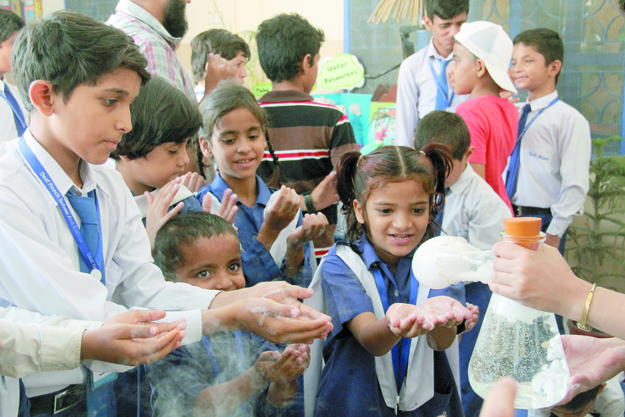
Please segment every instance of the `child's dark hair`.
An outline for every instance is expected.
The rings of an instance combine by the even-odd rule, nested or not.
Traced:
[[[218,54],[223,58],[228,61],[236,57],[238,53],[242,53],[248,61],[251,55],[249,46],[244,39],[239,36],[224,29],[211,29],[198,34],[191,42],[191,64],[194,80],[196,84],[205,77],[206,63],[209,61],[209,53]]]
[[[55,93],[60,93],[66,102],[76,87],[84,83],[94,86],[104,76],[122,68],[137,72],[144,84],[151,78],[146,69],[147,61],[131,37],[122,31],[83,14],[60,11],[29,25],[19,32],[12,52],[13,74],[20,92],[26,110],[31,112],[34,108],[29,97],[29,87],[35,80],[44,80],[52,83]]]
[[[557,405],[558,410],[561,410],[567,412],[576,412],[586,407],[591,401],[595,400],[600,391],[603,385],[601,384],[590,390],[577,394],[572,400],[565,404]]]
[[[132,125],[132,131],[122,134],[122,140],[111,154],[112,158],[119,160],[121,155],[131,160],[145,157],[156,147],[165,143],[174,143],[179,144],[196,135],[202,123],[202,118],[196,103],[192,103],[185,94],[160,77],[155,77],[141,88],[138,96],[131,105]]]
[[[425,0],[425,13],[432,21],[436,16],[444,20],[451,19],[465,12],[469,13],[469,0]]]
[[[449,146],[453,158],[461,161],[470,146],[470,133],[466,124],[460,115],[446,111],[438,110],[430,113],[420,120],[417,126],[414,136],[414,149],[421,150],[426,147],[429,143],[440,143]]]
[[[302,61],[308,53],[311,57],[310,65],[314,65],[314,60],[325,38],[322,30],[312,26],[303,16],[295,14],[280,14],[261,23],[258,28],[256,38],[260,63],[263,70],[270,80],[277,83],[293,79],[299,74]]]
[[[408,147],[398,146],[383,146],[366,155],[362,155],[358,152],[351,152],[344,155],[338,166],[337,192],[343,205],[342,210],[346,218],[346,239],[350,245],[367,232],[366,227],[357,221],[353,203],[356,198],[365,209],[368,198],[372,192],[383,187],[389,183],[410,180],[417,181],[422,184],[424,191],[429,194],[430,221],[428,225],[424,239],[431,238],[434,234],[433,224],[444,199],[444,188],[445,180],[451,169],[451,152],[447,146],[439,144],[429,144],[420,152]]]
[[[12,34],[22,29],[25,25],[24,21],[17,15],[9,10],[4,9],[0,9],[0,43],[5,41],[9,39]]]
[[[276,186],[279,176],[279,162],[270,143],[268,132],[268,119],[266,114],[260,106],[251,92],[246,88],[230,81],[223,81],[218,84],[217,88],[204,98],[200,104],[200,110],[203,120],[203,126],[200,130],[200,136],[211,142],[212,140],[213,131],[215,126],[222,117],[236,109],[243,108],[249,111],[259,122],[265,137],[268,149],[273,160],[274,168],[271,177],[267,180],[267,185],[272,186]],[[204,172],[204,167],[198,152],[198,168],[200,172]]]
[[[232,225],[222,218],[209,213],[189,211],[175,216],[166,222],[158,231],[155,237],[154,250],[153,254],[155,263],[162,271],[165,277],[173,281],[177,281],[176,274],[176,269],[180,268],[185,261],[181,251],[182,246],[190,245],[202,238],[210,239],[213,237],[226,234],[230,234],[236,237],[238,242],[238,236]]]
[[[560,36],[557,32],[544,28],[539,28],[523,31],[514,38],[513,43],[515,45],[522,43],[527,46],[531,46],[539,53],[544,56],[546,66],[557,60],[563,63],[564,61],[564,45]],[[560,74],[560,72],[556,76],[556,85]]]

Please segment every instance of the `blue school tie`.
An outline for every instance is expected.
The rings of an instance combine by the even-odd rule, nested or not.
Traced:
[[[518,176],[520,165],[520,146],[522,137],[524,133],[528,115],[531,111],[531,105],[528,103],[523,107],[521,116],[518,125],[518,138],[510,158],[506,179],[506,192],[510,200],[516,192],[517,186]]]
[[[96,257],[99,241],[99,233],[98,218],[96,206],[96,202],[94,197],[95,191],[91,191],[87,197],[76,196],[70,189],[66,196],[69,202],[81,220],[80,231],[84,238],[92,254]],[[86,273],[91,272],[83,257],[79,255],[80,267],[80,271]],[[96,258],[96,262],[100,261]]]
[[[4,93],[0,89],[0,94],[7,102],[12,109],[15,125],[17,132],[17,137],[22,136],[27,127],[24,115],[17,101],[11,92],[7,83],[4,83]]]
[[[450,61],[446,61],[439,59],[436,60],[440,63],[441,69],[437,81],[438,88],[437,89],[437,95],[436,99],[435,110],[445,110],[449,107],[448,96],[448,85],[446,73],[446,68]]]

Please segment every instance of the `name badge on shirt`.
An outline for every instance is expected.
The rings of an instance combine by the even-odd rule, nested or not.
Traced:
[[[117,379],[117,373],[111,372],[98,372],[90,371],[91,375],[91,387],[94,391],[100,388]]]

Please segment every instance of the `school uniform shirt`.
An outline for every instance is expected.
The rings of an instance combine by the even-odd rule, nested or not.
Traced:
[[[159,21],[145,9],[129,0],[120,0],[116,7],[116,13],[110,16],[106,23],[119,29],[131,36],[148,61],[147,70],[153,75],[158,76],[168,81],[186,95],[193,103],[197,102],[195,97],[193,80],[190,72],[183,66],[176,53],[177,48],[182,38],[172,37]]]
[[[60,315],[79,320],[104,321],[132,306],[160,309],[177,313],[170,313],[168,319],[186,318],[187,324],[185,344],[200,340],[202,332],[201,310],[208,308],[218,291],[210,291],[184,284],[176,284],[165,281],[159,268],[153,264],[148,237],[142,224],[138,209],[120,174],[108,168],[94,166],[81,162],[80,173],[84,183],[82,190],[77,188],[58,164],[33,137],[28,129],[24,135],[26,142],[63,195],[70,190],[83,196],[95,189],[100,212],[106,285],[80,270],[78,249],[70,230],[56,202],[28,166],[16,148],[0,160],[0,241],[4,242],[0,257],[0,307],[15,306],[48,315]],[[86,374],[85,366],[72,371],[38,373],[24,378],[28,396],[37,396],[59,390],[71,384],[84,383]],[[114,365],[88,362],[88,366],[93,370],[103,371],[121,369]],[[80,224],[80,219],[68,203],[75,220]]]
[[[625,411],[625,401],[623,391],[620,384],[623,378],[623,374],[621,373],[615,377],[607,381],[606,385],[603,391],[597,395],[594,405],[590,413],[597,413],[601,417],[622,417]],[[528,410],[528,417],[549,417],[551,414],[550,409],[541,409],[537,410]],[[586,417],[591,417],[593,416],[589,413]]]
[[[428,45],[404,60],[401,64],[398,77],[397,100],[397,110],[395,128],[395,145],[413,147],[413,136],[415,128],[420,120],[435,109],[437,94],[437,85],[429,65],[430,62],[438,77],[442,64],[437,60],[450,61],[453,57],[453,53],[446,58],[438,53],[431,40]],[[446,110],[453,111],[461,103],[468,99],[471,95],[453,95],[451,106]],[[452,97],[453,89],[448,87],[448,96]]]
[[[2,343],[0,350],[0,416],[17,416],[20,402],[19,378],[35,372],[48,371],[63,369],[73,369],[80,365],[81,348],[82,336],[85,330],[98,328],[102,326],[103,322],[93,322],[72,320],[59,316],[46,316],[33,312],[17,308],[0,308],[0,339]]]
[[[290,277],[286,274],[284,261],[278,266],[270,253],[262,243],[255,239],[264,221],[264,210],[272,194],[278,190],[268,187],[260,177],[256,175],[257,197],[253,207],[248,207],[237,198],[238,209],[233,226],[238,227],[238,234],[241,246],[243,250],[242,257],[242,265],[247,287],[263,282],[275,280],[283,280],[291,284],[308,287],[312,279],[312,268],[310,262],[310,245],[305,245],[304,262],[301,272],[294,277]],[[221,202],[225,191],[231,187],[218,174],[210,185],[202,187],[197,194],[197,199],[201,202],[207,193],[211,193]],[[297,227],[301,226],[303,217],[300,211]]]
[[[500,234],[504,229],[503,220],[511,217],[511,212],[505,203],[481,177],[468,164],[457,182],[450,186],[445,196],[444,211],[442,230],[447,236],[462,237],[470,244],[481,250],[491,250],[493,245],[502,239]]]
[[[184,416],[193,416],[196,402],[199,395],[204,389],[229,382],[253,367],[260,354],[266,351],[278,351],[275,345],[250,332],[240,331],[241,347],[237,348],[235,340],[235,332],[224,332],[202,337],[201,341],[176,349],[161,360],[147,365],[147,376],[154,391],[156,400],[152,406],[156,415],[165,416],[179,415]],[[214,409],[215,414],[231,417],[255,416],[255,410],[262,411],[256,415],[279,415],[282,410],[271,406],[266,401],[267,385],[255,393],[234,410],[227,414]]]
[[[349,266],[336,253],[336,246],[345,243],[337,242],[331,249],[320,266],[322,278],[321,283],[326,304],[327,314],[331,316],[334,328],[324,342],[323,351],[325,366],[322,370],[317,391],[315,416],[336,416],[351,417],[364,416],[377,417],[395,416],[395,410],[387,406],[379,387],[374,356],[368,353],[348,329],[346,324],[355,317],[366,312],[374,313],[373,303],[359,280]],[[368,270],[379,269],[382,273],[389,297],[389,305],[396,303],[408,303],[410,296],[410,270],[415,250],[399,261],[395,274],[392,274],[389,268],[379,257],[370,241],[364,236],[354,243]],[[417,409],[412,411],[399,412],[400,416],[428,417],[442,414],[456,385],[444,352],[434,352],[435,372],[435,393],[433,398]],[[429,298],[444,295],[452,297],[464,303],[464,286],[459,285],[440,290],[430,290]],[[393,284],[389,276],[394,276],[397,288]],[[437,415],[432,412],[441,411]]]
[[[457,107],[456,113],[462,117],[466,123],[471,136],[471,145],[475,148],[469,160],[470,163],[485,164],[485,180],[502,199],[512,212],[512,207],[506,191],[502,175],[507,165],[507,161],[513,150],[516,142],[519,116],[516,107],[506,99],[487,95],[469,99]]]
[[[518,206],[551,208],[553,218],[546,232],[561,237],[573,220],[573,216],[583,214],[585,200],[589,187],[589,168],[591,153],[591,139],[589,122],[577,110],[560,100],[548,107],[558,95],[557,91],[530,102],[531,110],[527,118],[527,129],[521,141],[520,150],[520,165],[516,192],[512,198],[512,203]]]
[[[18,137],[17,129],[16,127],[12,108],[4,98],[0,97],[0,144]],[[27,113],[24,108],[21,99],[18,89],[16,86],[9,84],[4,80],[0,78],[0,91],[4,94],[6,87],[10,88],[11,92],[15,98],[22,111],[24,116],[28,121]]]

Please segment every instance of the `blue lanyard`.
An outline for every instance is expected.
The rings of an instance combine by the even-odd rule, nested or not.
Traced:
[[[438,82],[438,76],[435,71],[433,67],[432,63],[428,58],[428,63],[434,80],[437,86],[437,90],[442,94],[440,95],[445,96],[445,97],[447,101],[447,107],[451,107],[453,100],[455,96],[455,93],[452,89],[452,93],[450,98],[446,95],[443,88]],[[441,65],[441,70],[443,70],[442,67]]]
[[[27,144],[23,136],[19,140],[19,149],[22,155],[54,199],[57,203],[74,238],[77,244],[80,254],[94,277],[99,278],[105,285],[104,270],[102,265],[98,265],[97,260],[103,260],[102,253],[102,234],[100,218],[100,212],[97,197],[94,192],[97,215],[98,219],[99,241],[97,252],[97,259],[93,255],[86,242],[70,210],[64,197],[59,191],[45,169]],[[99,271],[94,274],[94,270]]]
[[[553,105],[559,100],[559,97],[556,97],[549,105],[544,108],[540,110],[540,112],[527,123],[526,124],[522,132],[519,133],[518,136],[517,142],[519,142],[533,122],[546,110]]]
[[[412,339],[402,338],[391,350],[397,389],[398,398],[405,378],[407,374],[409,357],[411,344]],[[385,314],[390,306],[389,299],[385,283],[380,268],[374,268],[373,274],[379,294],[381,299]],[[411,271],[409,279],[410,292],[409,299],[409,304],[416,305],[419,284]],[[397,290],[398,289],[394,277],[389,278]]]
[[[236,351],[237,353],[237,359],[239,375],[243,374],[246,370],[245,367],[242,340],[240,331],[234,331]],[[221,372],[217,359],[207,337],[204,335],[201,339],[209,358],[215,376],[219,375]]]

